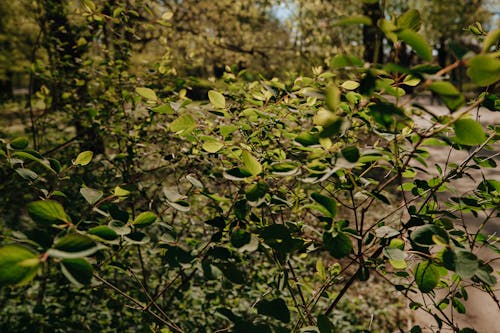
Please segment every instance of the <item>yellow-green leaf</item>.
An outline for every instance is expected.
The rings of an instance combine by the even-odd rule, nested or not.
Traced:
[[[142,97],[149,100],[158,100],[158,99],[155,93],[152,89],[144,87],[138,87],[135,89],[138,94]]]
[[[480,86],[487,86],[495,83],[500,81],[500,59],[493,57],[489,55],[480,55],[473,58],[469,61],[469,68],[467,72],[468,74],[475,83]]]
[[[6,285],[21,285],[30,281],[37,273],[40,261],[36,254],[24,247],[16,245],[8,245],[0,248],[0,288]]]
[[[258,160],[248,151],[243,149],[242,154],[242,160],[245,167],[247,171],[249,171],[251,175],[255,176],[261,173],[262,171],[262,166]]]
[[[483,44],[482,53],[486,53],[493,45],[497,45],[500,39],[500,28],[489,32],[487,36],[485,38],[483,42]]]
[[[214,106],[217,108],[225,108],[225,103],[226,105],[225,98],[221,93],[220,93],[214,90],[210,90],[208,93],[208,95],[209,99],[213,106]]]
[[[66,214],[63,207],[59,202],[51,200],[39,200],[31,203],[27,205],[28,213],[33,220],[39,223],[48,224],[52,224],[58,222],[70,222],[69,218]]]
[[[461,144],[470,145],[478,145],[482,143],[486,138],[485,133],[481,125],[477,122],[471,119],[460,119],[455,122],[454,127],[455,132],[456,136],[456,141]]]
[[[133,222],[134,226],[139,227],[147,226],[153,224],[157,219],[157,217],[155,213],[148,211],[144,212],[143,212],[136,217]]]
[[[91,151],[84,151],[79,154],[73,163],[74,165],[78,165],[83,166],[88,165],[91,161],[93,156],[93,152]]]

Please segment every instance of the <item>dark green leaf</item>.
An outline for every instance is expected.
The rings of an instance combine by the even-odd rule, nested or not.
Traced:
[[[325,247],[333,257],[339,259],[343,258],[347,256],[351,253],[353,247],[351,239],[344,233],[340,232],[333,234],[329,232],[325,232],[323,235],[323,242]]]
[[[267,183],[263,181],[259,181],[258,183],[251,185],[247,192],[246,193],[246,197],[249,201],[254,202],[259,200],[265,196],[269,189],[269,187]]]
[[[343,148],[341,152],[345,159],[350,162],[353,163],[357,162],[359,160],[360,156],[359,150],[357,147],[353,146],[350,146]]]
[[[416,32],[412,30],[408,29],[404,29],[397,33],[398,37],[407,44],[412,47],[415,52],[423,59],[427,61],[432,61],[432,50],[428,44],[423,37]]]
[[[434,225],[426,225],[419,227],[412,232],[410,237],[412,241],[416,244],[420,246],[430,246],[435,244],[444,243],[448,243],[449,239],[449,235],[445,230],[438,226]]]
[[[284,323],[290,323],[290,313],[288,308],[284,300],[280,298],[278,298],[270,301],[264,300],[259,301],[256,306],[258,313],[263,315],[272,317],[279,320]]]
[[[118,235],[114,230],[107,226],[98,226],[92,228],[88,230],[88,234],[97,236],[98,237],[104,240],[109,241],[115,240],[118,236]]]
[[[61,263],[61,269],[63,273],[69,281],[78,286],[82,285],[86,285],[90,284],[92,277],[93,272],[92,267],[84,258],[76,258],[72,259],[64,259]]]
[[[70,234],[63,237],[56,242],[53,247],[46,252],[51,256],[70,259],[84,257],[91,255],[96,252],[98,248],[93,240],[89,237],[84,235],[78,234]]]
[[[25,137],[18,137],[11,141],[10,144],[11,148],[16,149],[25,149],[28,145],[28,139]]]
[[[316,192],[315,192],[311,194],[311,198],[316,202],[326,209],[327,215],[330,217],[335,217],[337,213],[337,204],[335,200]]]
[[[322,314],[319,314],[317,318],[317,325],[320,333],[334,333],[335,331],[335,327],[332,322],[328,319],[328,317]]]

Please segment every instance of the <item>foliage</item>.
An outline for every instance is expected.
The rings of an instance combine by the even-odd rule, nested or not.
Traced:
[[[33,101],[43,105],[54,121],[53,133],[38,126],[34,117],[30,137],[3,137],[0,142],[0,168],[2,200],[0,279],[1,330],[33,331],[246,332],[349,332],[406,330],[380,307],[372,320],[359,316],[358,310],[366,305],[351,290],[379,288],[383,280],[416,308],[432,314],[439,329],[445,326],[466,332],[443,310],[448,307],[461,314],[466,311],[467,288],[476,287],[493,296],[497,273],[483,256],[483,249],[498,255],[497,238],[486,230],[499,216],[500,182],[486,177],[482,170],[496,167],[494,156],[483,156],[499,139],[499,126],[484,127],[470,115],[482,106],[498,112],[499,98],[491,93],[499,81],[498,31],[490,31],[481,50],[443,69],[432,65],[432,49],[420,32],[420,15],[414,10],[377,24],[396,49],[406,42],[424,63],[406,66],[400,63],[366,64],[354,55],[335,52],[327,68],[315,67],[311,76],[251,80],[235,68],[225,67],[220,82],[208,84],[205,101],[190,100],[184,84],[176,85],[175,70],[161,73],[159,82],[169,81],[166,89],[152,78],[139,78],[130,71],[134,35],[148,32],[139,22],[155,10],[134,2],[82,2],[79,19],[68,20],[70,8],[65,2],[40,1],[42,39],[48,62],[36,64],[32,71],[43,83]],[[243,29],[266,10],[267,1],[256,7],[243,1],[251,15],[230,23],[216,32],[231,45],[246,46],[253,44],[230,39],[232,29]],[[445,75],[458,67],[465,68],[474,86],[485,91],[468,99]],[[427,164],[430,147],[467,152],[461,163]],[[429,91],[437,95],[451,112],[438,116],[415,101]],[[184,13],[186,2],[174,3],[165,21],[185,14],[190,25],[193,13]],[[480,174],[475,188],[462,194],[454,185]],[[365,16],[338,20],[340,26],[367,23]],[[69,124],[75,127],[71,134],[53,135]],[[197,9],[222,14],[204,1]],[[476,229],[469,224],[471,217],[480,220]]]

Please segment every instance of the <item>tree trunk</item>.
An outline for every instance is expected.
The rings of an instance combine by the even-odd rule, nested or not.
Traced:
[[[377,2],[372,4],[368,3],[363,3],[362,8],[363,14],[371,19],[373,24],[369,26],[364,24],[363,29],[363,40],[364,48],[363,59],[367,62],[375,63],[379,63],[383,61],[383,35],[381,30],[377,27],[377,23],[379,19],[383,18],[383,12],[379,2]]]

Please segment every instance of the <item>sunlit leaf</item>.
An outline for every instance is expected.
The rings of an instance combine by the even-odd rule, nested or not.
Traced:
[[[225,97],[220,93],[214,90],[210,90],[208,93],[208,97],[213,106],[214,106],[217,108],[225,108],[226,104]]]
[[[148,100],[154,100],[154,101],[158,100],[158,97],[157,97],[155,92],[151,89],[146,87],[137,87],[135,90],[140,96]]]
[[[46,224],[51,224],[61,222],[69,223],[70,221],[69,217],[66,214],[63,207],[59,202],[51,200],[42,200],[38,201],[32,202],[27,205],[28,213],[33,220],[39,223]]]
[[[415,276],[415,280],[420,291],[424,293],[428,293],[432,291],[438,284],[440,279],[440,275],[438,270],[436,266],[430,262],[426,261],[425,262],[421,262],[416,266],[414,274]]]
[[[258,160],[248,151],[243,149],[242,154],[242,160],[245,167],[250,173],[251,175],[255,176],[261,173],[262,171],[262,166]]]
[[[7,245],[0,248],[0,288],[7,285],[21,285],[26,283],[33,279],[37,272],[40,264],[40,261],[37,255],[23,246],[13,245]]]
[[[454,124],[454,128],[456,136],[456,141],[461,144],[470,145],[478,145],[484,142],[486,138],[485,132],[480,124],[474,120],[470,119],[458,119]]]

